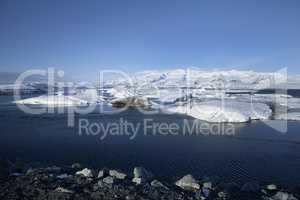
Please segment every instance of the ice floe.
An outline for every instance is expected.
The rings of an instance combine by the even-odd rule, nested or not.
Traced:
[[[213,100],[211,101],[201,102],[194,105],[187,105],[189,104],[183,105],[173,106],[165,109],[166,112],[171,113],[178,113],[187,115],[202,120],[210,122],[246,122],[252,120],[265,120],[270,118],[272,114],[270,107],[265,104],[261,103],[257,103],[241,102],[233,100],[228,100],[224,101],[218,100]]]
[[[300,112],[287,112],[289,113],[285,113],[277,114],[273,117],[278,120],[286,120],[295,121],[299,121],[300,119]]]
[[[59,106],[68,106],[83,105],[87,105],[88,103],[88,101],[74,97],[74,96],[55,95],[50,96],[46,95],[41,95],[43,96],[34,97],[20,100],[13,102],[17,104],[37,105]]]

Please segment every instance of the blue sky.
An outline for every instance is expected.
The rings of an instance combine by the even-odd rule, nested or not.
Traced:
[[[250,0],[246,1],[240,0],[235,1],[227,0],[179,0],[94,0],[42,0],[0,0],[0,63],[1,71],[22,71],[28,69],[54,67],[65,70],[68,75],[85,78],[93,77],[96,72],[102,69],[120,69],[130,71],[137,71],[153,69],[167,69],[193,66],[202,67],[206,69],[218,68],[231,69],[251,69],[259,71],[273,71],[287,66],[289,73],[300,73],[300,0]]]

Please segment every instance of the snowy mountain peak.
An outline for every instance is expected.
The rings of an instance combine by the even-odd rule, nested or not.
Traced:
[[[127,85],[131,82],[136,86],[167,87],[194,87],[198,88],[202,87],[209,88],[216,87],[220,87],[228,89],[256,89],[276,87],[274,84],[280,84],[286,81],[286,74],[277,72],[273,73],[264,73],[251,71],[247,71],[229,70],[230,71],[220,70],[206,71],[198,69],[192,68],[188,68],[186,69],[180,69],[156,71],[146,71],[135,73],[130,76],[131,81],[130,81],[125,78],[120,78],[113,81],[116,84],[123,84]]]

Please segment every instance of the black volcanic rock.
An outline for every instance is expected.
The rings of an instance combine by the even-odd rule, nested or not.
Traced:
[[[192,191],[187,191],[179,188],[172,183],[161,182],[156,180],[137,185],[132,182],[130,175],[120,179],[108,175],[97,177],[87,177],[75,174],[76,172],[70,167],[60,167],[54,166],[27,170],[27,173],[23,173],[13,175],[9,174],[10,170],[10,164],[1,160],[0,165],[1,178],[0,187],[0,200],[7,200],[19,199],[24,200],[42,200],[46,199],[51,200],[104,200],[123,199],[127,200],[158,199],[168,199],[172,200],[195,199],[219,199],[268,199],[272,198],[276,195],[267,194],[257,190],[257,187],[252,184],[246,183],[243,190],[234,184],[228,183],[219,184],[212,188],[208,189],[203,187]],[[293,193],[285,191],[277,193],[276,197],[299,197],[299,189],[294,189]],[[136,177],[141,177],[145,176],[140,167],[135,173]],[[96,171],[95,168],[90,170]],[[197,182],[199,180],[195,178]],[[116,173],[111,174],[116,175]]]

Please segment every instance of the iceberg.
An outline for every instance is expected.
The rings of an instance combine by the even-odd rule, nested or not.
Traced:
[[[300,112],[287,112],[289,113],[284,113],[278,114],[274,116],[274,119],[279,120],[284,120],[295,121],[299,121],[300,119]]]
[[[37,105],[59,106],[70,106],[83,105],[87,105],[88,103],[87,101],[77,98],[73,96],[55,95],[43,95],[41,96],[35,97],[14,101],[14,103],[18,104]]]
[[[217,100],[212,100],[210,101],[200,102],[196,104],[189,104],[174,106],[164,109],[165,112],[170,113],[176,113],[183,114],[202,120],[210,122],[218,123],[225,122],[247,122],[253,120],[266,120],[270,118],[272,114],[272,111],[268,105],[261,103],[242,102],[235,100],[223,100],[225,101]]]
[[[82,105],[99,104],[105,101],[103,97],[98,95],[98,93],[96,89],[83,89],[85,90],[80,90],[72,92],[72,94],[67,94],[66,96],[63,91],[59,91],[52,95],[42,95],[37,97],[33,97],[25,99],[15,101],[13,102],[17,104],[38,105],[59,106],[77,106]]]

